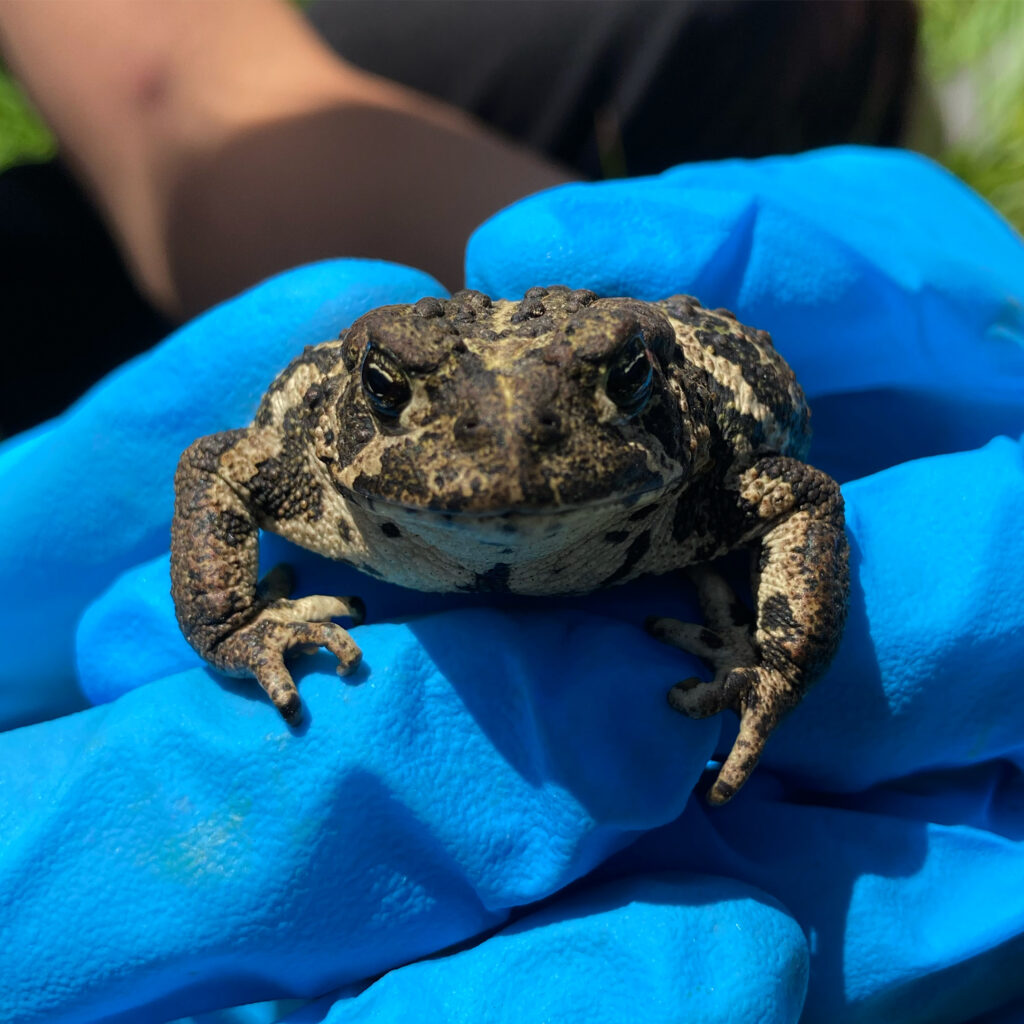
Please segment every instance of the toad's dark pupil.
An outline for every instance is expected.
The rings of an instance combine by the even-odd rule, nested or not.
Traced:
[[[362,364],[362,384],[371,404],[377,413],[385,417],[396,417],[411,398],[411,390],[407,376],[392,359],[372,347],[367,353]]]
[[[608,370],[605,382],[606,393],[621,411],[631,416],[639,412],[650,398],[653,385],[653,367],[650,355],[641,335],[635,335],[620,348]]]

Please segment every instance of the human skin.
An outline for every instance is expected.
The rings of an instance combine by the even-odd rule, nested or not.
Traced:
[[[268,275],[298,263],[339,255],[380,258],[423,268],[451,288],[461,283],[464,243],[475,226],[493,212],[522,196],[569,179],[568,173],[500,138],[454,108],[362,71],[335,57],[291,6],[276,0],[207,0],[203,4],[140,0],[4,0],[0,5],[0,51],[58,137],[63,152],[104,215],[140,288],[166,313],[188,317]]]

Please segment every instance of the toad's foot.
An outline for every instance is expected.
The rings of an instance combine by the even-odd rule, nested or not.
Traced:
[[[708,801],[719,806],[731,799],[754,770],[769,736],[779,721],[799,700],[798,693],[790,680],[778,670],[763,664],[749,623],[750,615],[721,576],[706,567],[690,569],[688,574],[696,585],[701,606],[707,618],[707,625],[703,626],[668,618],[650,618],[646,627],[656,638],[695,655],[709,663],[714,670],[714,678],[708,683],[693,677],[676,684],[668,694],[670,706],[694,718],[708,717],[730,708],[740,717],[739,733],[708,794]]]
[[[339,675],[349,674],[360,662],[361,652],[346,630],[330,619],[347,617],[356,625],[364,621],[365,609],[360,598],[317,595],[291,600],[280,598],[270,601],[252,620],[223,639],[216,647],[215,664],[233,674],[254,676],[287,722],[294,725],[301,719],[301,701],[293,679],[285,664],[285,654],[294,648],[308,654],[323,646],[337,657]],[[281,592],[277,579],[272,581],[264,593]]]

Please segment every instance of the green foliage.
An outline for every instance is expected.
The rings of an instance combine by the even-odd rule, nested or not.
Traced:
[[[1024,4],[1018,0],[926,0],[922,7],[922,37],[923,69],[940,98],[941,105],[960,111],[957,118],[946,117],[951,136],[938,158],[1001,211],[1020,231],[1024,231]]]
[[[1019,0],[924,0],[921,4],[921,41],[926,70],[935,78],[942,80],[967,66],[976,64],[984,59],[995,42],[1020,29],[1022,6]]]
[[[35,160],[43,160],[52,156],[56,148],[54,139],[33,110],[16,84],[0,69],[0,170],[17,163]]]

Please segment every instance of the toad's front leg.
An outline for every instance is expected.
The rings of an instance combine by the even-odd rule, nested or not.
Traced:
[[[846,616],[849,586],[848,545],[844,529],[843,502],[837,483],[821,471],[788,457],[769,455],[741,475],[738,501],[744,527],[739,544],[758,544],[752,577],[756,619],[752,631],[730,589],[715,574],[699,569],[694,575],[707,624],[703,627],[667,619],[651,619],[648,626],[655,635],[710,662],[716,673],[709,683],[690,678],[673,688],[669,700],[674,707],[693,717],[705,717],[731,707],[740,717],[740,732],[707,797],[714,804],[726,803],[751,774],[773,729],[829,664],[838,646]]]
[[[289,601],[290,580],[284,572],[274,571],[258,586],[258,528],[254,504],[243,483],[228,479],[225,464],[245,464],[250,431],[239,430],[213,435],[195,441],[181,457],[175,479],[176,502],[172,530],[171,565],[172,591],[178,622],[187,640],[204,659],[226,674],[255,677],[285,719],[294,724],[301,716],[301,700],[284,660],[290,649],[308,651],[324,646],[338,658],[339,673],[345,674],[358,664],[361,652],[346,631],[330,619],[347,616],[357,623],[363,618],[362,604],[358,599],[317,595]],[[235,458],[223,459],[231,451]]]

